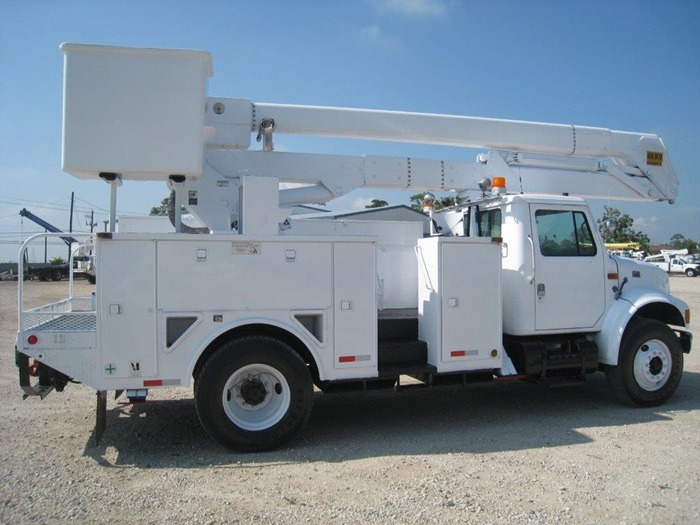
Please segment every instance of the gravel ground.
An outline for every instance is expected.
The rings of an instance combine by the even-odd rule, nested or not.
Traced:
[[[700,357],[697,349],[686,357],[684,377],[675,396],[665,406],[654,409],[633,409],[620,405],[611,397],[602,374],[595,374],[583,385],[555,388],[515,382],[433,390],[317,396],[311,420],[302,435],[286,449],[261,454],[237,454],[221,448],[207,437],[197,419],[190,389],[152,390],[147,403],[131,406],[108,400],[108,428],[99,447],[93,441],[95,392],[81,385],[69,385],[63,393],[53,393],[44,400],[22,398],[13,357],[13,342],[16,329],[16,283],[1,282],[0,293],[0,523],[282,523],[418,523],[543,524],[559,523],[670,524],[700,523]],[[675,277],[670,280],[673,292],[691,304],[697,319],[700,308],[700,278]],[[33,282],[27,284],[27,295],[39,304],[65,297],[66,284]]]

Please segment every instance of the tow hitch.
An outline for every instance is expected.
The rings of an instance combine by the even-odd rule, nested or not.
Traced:
[[[31,396],[39,396],[43,399],[54,389],[59,392],[63,391],[70,378],[64,374],[40,362],[35,360],[30,365],[30,357],[17,351],[16,360],[19,370],[19,383],[24,392],[23,398],[25,399]],[[36,377],[38,380],[33,386],[30,377]]]

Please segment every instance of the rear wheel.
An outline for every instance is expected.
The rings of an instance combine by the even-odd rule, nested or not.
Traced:
[[[673,331],[665,324],[657,320],[643,319],[635,319],[630,322],[623,336],[617,366],[606,367],[606,376],[609,384],[619,399],[634,406],[655,406],[666,402],[676,390],[681,379],[683,364],[683,353],[678,339]]]
[[[195,404],[202,425],[215,440],[224,445],[240,451],[261,451],[276,448],[288,441],[304,427],[310,415],[313,402],[313,382],[307,366],[295,351],[282,341],[267,336],[245,336],[222,344],[206,361],[195,378]]]

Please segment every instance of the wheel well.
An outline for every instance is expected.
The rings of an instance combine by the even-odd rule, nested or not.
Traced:
[[[264,324],[251,324],[238,327],[222,334],[212,341],[200,356],[193,370],[193,378],[196,379],[203,365],[215,351],[218,347],[226,341],[240,337],[252,335],[273,337],[289,345],[302,359],[306,363],[313,378],[314,384],[318,384],[321,381],[317,364],[311,353],[303,342],[293,334],[281,328]]]
[[[645,305],[638,310],[633,318],[640,318],[655,319],[670,325],[681,326],[685,326],[684,318],[681,312],[672,305],[667,303],[659,302]]]

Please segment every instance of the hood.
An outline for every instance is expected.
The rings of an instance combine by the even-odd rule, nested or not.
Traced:
[[[643,286],[649,288],[663,290],[666,294],[670,293],[669,278],[667,273],[663,270],[653,265],[643,262],[628,258],[612,256],[612,259],[617,263],[620,284],[626,276],[628,281],[625,287],[628,288],[639,286]]]

